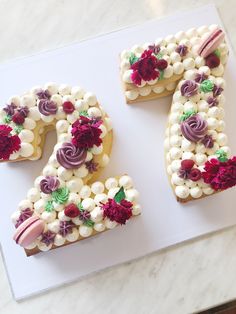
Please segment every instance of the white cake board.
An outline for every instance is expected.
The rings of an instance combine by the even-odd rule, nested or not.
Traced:
[[[24,198],[34,179],[40,172],[50,154],[55,143],[55,136],[50,135],[45,147],[44,159],[35,162],[31,161],[12,164],[1,164],[0,192],[1,196],[1,221],[0,236],[3,254],[14,297],[18,300],[43,291],[47,289],[73,281],[93,272],[140,257],[165,247],[214,231],[236,224],[235,199],[235,188],[223,193],[184,205],[177,203],[168,183],[164,165],[163,141],[168,112],[171,102],[171,97],[160,100],[130,106],[125,104],[119,76],[119,52],[137,43],[152,42],[155,38],[205,24],[222,23],[214,6],[206,6],[191,12],[185,12],[160,20],[153,20],[144,24],[52,51],[22,59],[0,66],[0,102],[3,106],[10,95],[23,92],[35,85],[42,84],[49,81],[54,81],[59,83],[80,84],[87,90],[93,91],[112,119],[115,135],[111,162],[104,172],[103,177],[127,173],[131,175],[139,192],[143,212],[141,216],[131,221],[124,227],[120,227],[90,239],[59,249],[27,258],[23,250],[12,241],[14,229],[9,217],[16,208],[19,201]],[[236,63],[231,52],[225,76],[227,82],[226,99],[227,97],[226,114],[227,130],[232,150],[236,153],[236,144],[234,140],[236,112],[234,83],[236,79]]]

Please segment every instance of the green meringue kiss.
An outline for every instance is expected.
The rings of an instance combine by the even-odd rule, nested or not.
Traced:
[[[65,187],[61,188],[60,188],[53,192],[52,193],[52,197],[53,201],[57,203],[62,204],[66,203],[69,197],[69,189]]]
[[[210,80],[204,80],[200,85],[200,90],[205,93],[210,92],[212,91],[214,87],[214,83]]]

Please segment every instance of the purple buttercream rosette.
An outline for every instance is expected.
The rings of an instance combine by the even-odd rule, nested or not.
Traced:
[[[57,190],[60,184],[60,183],[57,177],[51,176],[46,176],[45,178],[41,180],[40,184],[40,188],[42,192],[46,194],[50,194],[54,191]]]
[[[78,148],[74,145],[73,144],[68,142],[69,143],[63,143],[62,147],[58,149],[56,155],[58,163],[62,166],[67,169],[75,169],[80,167],[84,163],[87,156],[87,150],[83,148]]]
[[[195,95],[196,93],[197,95],[198,89],[198,84],[194,81],[190,80],[186,80],[182,85],[180,91],[181,89],[181,95],[186,97],[190,97]]]
[[[40,113],[46,116],[53,115],[57,113],[58,107],[57,109],[57,104],[54,102],[50,100],[46,99],[41,99],[39,102],[38,108]]]
[[[195,114],[187,119],[181,123],[181,131],[184,137],[188,140],[193,142],[197,142],[204,138],[205,134],[206,136],[207,128],[207,123],[199,114]]]

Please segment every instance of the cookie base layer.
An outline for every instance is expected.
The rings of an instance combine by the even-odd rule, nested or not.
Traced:
[[[83,238],[82,237],[77,240],[73,242],[66,241],[63,245],[59,246],[53,245],[50,250],[52,250],[64,247],[71,244],[77,243],[83,240],[85,240],[98,235],[104,233],[104,232],[112,230],[113,229],[106,229],[100,232],[96,232],[98,231],[93,230],[93,232],[89,237]],[[44,252],[38,249],[40,248],[36,247],[32,249],[24,249],[27,257],[29,257],[35,255],[39,253],[40,253]],[[131,217],[132,219],[135,217]],[[136,215],[139,216],[140,214]]]
[[[173,94],[179,81],[183,76],[183,74],[179,75],[175,75],[168,79],[164,79],[153,85],[149,85],[149,87],[153,90],[146,96],[138,95],[138,97],[133,100],[130,99],[126,96],[125,95],[127,105],[128,104],[130,104],[138,102],[153,100],[168,96]],[[137,91],[139,94],[142,89],[142,87],[137,87],[133,84],[123,83],[123,87],[125,92],[130,91]],[[164,91],[160,93],[154,93],[153,89],[158,87],[163,87]],[[167,86],[172,83],[175,83],[175,86],[170,90],[166,89]]]

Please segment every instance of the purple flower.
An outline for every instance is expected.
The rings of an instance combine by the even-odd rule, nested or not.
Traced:
[[[152,44],[154,45],[149,45],[148,47],[154,54],[158,54],[160,51],[160,46],[158,45]]]
[[[181,57],[187,56],[186,55],[188,51],[188,47],[184,45],[181,45],[177,46],[177,47],[175,51],[180,54]]]
[[[33,211],[29,208],[25,208],[27,209],[22,210],[20,215],[16,222],[15,226],[16,228],[20,225],[26,220],[32,216],[33,215]]]
[[[22,107],[21,106],[18,110],[19,113],[26,118],[28,116],[29,112],[29,108],[26,106]]]
[[[189,170],[183,169],[179,169],[178,174],[179,177],[185,179],[185,180],[188,179],[191,169]]]
[[[87,168],[89,172],[89,173],[93,173],[93,172],[97,171],[98,167],[98,163],[97,163],[92,160],[91,160],[87,162],[85,162],[86,169]]]
[[[180,91],[181,89],[181,95],[186,97],[190,97],[196,94],[197,94],[198,90],[198,86],[196,82],[191,80],[186,80],[182,85]]]
[[[203,139],[207,131],[207,122],[198,114],[194,114],[196,115],[191,116],[182,122],[180,126],[183,136],[190,141],[195,143]]]
[[[39,112],[44,115],[47,116],[54,114],[56,114],[58,109],[56,103],[48,99],[40,99],[38,106]]]
[[[79,219],[84,222],[88,220],[88,218],[89,220],[91,216],[89,212],[85,210],[83,210],[80,212]]]
[[[201,141],[202,145],[203,143],[205,147],[208,148],[212,148],[214,145],[214,141],[211,135],[206,134],[202,140]]]
[[[213,91],[213,96],[216,97],[220,95],[222,93],[223,89],[222,87],[215,85],[214,84]]]
[[[209,77],[204,73],[197,73],[195,77],[195,82],[196,82],[200,84],[201,83]]]
[[[56,156],[58,163],[62,166],[67,169],[76,169],[80,167],[84,164],[87,155],[87,151],[85,148],[81,148],[77,147],[71,143],[70,142],[63,143],[62,147],[57,150]]]
[[[39,99],[49,100],[51,96],[49,92],[47,91],[49,90],[42,90],[35,95],[37,95]]]
[[[11,103],[10,105],[6,105],[3,109],[6,113],[8,115],[12,116],[13,115],[15,110],[17,107],[15,104]]]
[[[209,107],[217,106],[218,104],[218,100],[216,98],[212,97],[208,97],[207,102],[209,105]]]
[[[59,234],[63,236],[64,237],[68,234],[72,232],[73,227],[75,226],[73,222],[69,221],[60,221],[59,232]]]
[[[54,191],[58,189],[60,183],[57,177],[51,176],[46,176],[44,180],[43,178],[40,183],[40,188],[42,192],[46,194],[50,194]]]
[[[53,243],[55,238],[56,234],[50,231],[47,231],[43,233],[42,233],[41,237],[42,235],[41,242],[42,242],[48,246]]]

